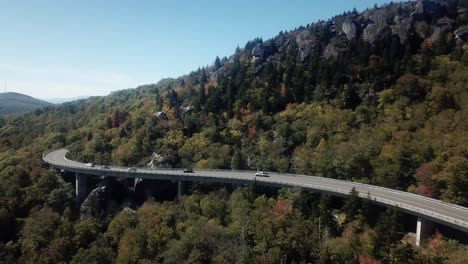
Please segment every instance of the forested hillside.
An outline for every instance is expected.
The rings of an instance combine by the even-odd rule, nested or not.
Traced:
[[[310,241],[302,237],[304,229],[295,230],[300,225],[312,232],[317,227],[312,213],[299,206],[297,201],[284,195],[273,198],[251,197],[252,193],[240,190],[231,194],[215,193],[188,197],[172,203],[148,203],[133,213],[124,212],[104,219],[78,222],[72,187],[41,162],[41,154],[48,149],[67,147],[73,158],[95,163],[145,166],[152,160],[152,166],[265,170],[313,175],[363,182],[409,191],[468,207],[468,1],[433,0],[390,4],[359,13],[354,11],[285,32],[270,40],[254,39],[227,58],[216,58],[213,64],[176,79],[165,79],[153,84],[57,106],[49,106],[22,117],[0,118],[0,257],[30,262],[74,261],[78,263],[91,262],[86,256],[108,258],[110,264],[116,258],[122,263],[137,263],[137,259],[155,259],[160,262],[175,263],[184,258],[197,262],[235,263],[237,252],[245,253],[245,262],[270,263],[284,259],[288,261],[352,260],[363,263],[377,259],[388,261],[408,249],[393,247],[398,239],[391,237],[378,249],[378,238],[371,235],[386,229],[377,225],[375,231],[364,225],[337,230],[333,250],[310,234]],[[451,254],[451,260],[463,262],[463,251],[455,242],[440,242],[440,236],[431,249],[414,260],[428,262]],[[231,248],[229,235],[239,231],[246,232],[241,243]],[[291,235],[289,242],[267,236],[278,232]],[[211,239],[225,239],[225,248],[217,248]],[[360,234],[360,245],[350,243],[356,232]],[[292,243],[299,243],[295,249],[285,248]],[[252,217],[241,221],[240,214]],[[278,228],[266,231],[267,225]],[[197,232],[204,232],[203,240]]]

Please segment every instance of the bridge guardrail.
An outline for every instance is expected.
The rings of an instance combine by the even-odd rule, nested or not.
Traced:
[[[467,208],[455,204],[447,203],[443,201],[436,199],[416,194],[404,191],[392,189],[384,187],[369,184],[358,182],[353,182],[342,180],[331,178],[327,178],[319,176],[313,176],[311,175],[299,174],[281,173],[281,175],[285,175],[293,177],[318,177],[323,178],[328,180],[342,183],[345,182],[352,184],[363,186],[374,189],[379,190],[389,191],[389,190],[414,197],[417,198],[422,199],[433,202],[438,203],[442,205],[460,209],[463,210],[467,210]]]

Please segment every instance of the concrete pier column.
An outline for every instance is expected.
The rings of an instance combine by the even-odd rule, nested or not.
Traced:
[[[136,190],[136,186],[141,182],[142,182],[142,178],[135,178],[134,180],[134,184],[133,188],[134,192]]]
[[[176,183],[178,183],[178,187],[177,191],[178,197],[182,197],[180,196],[184,195],[185,189],[185,182],[180,180]]]
[[[79,204],[80,204],[85,200],[88,193],[87,190],[87,176],[83,174],[76,173],[75,177],[76,181],[76,197]]]
[[[427,239],[431,236],[433,227],[433,223],[429,220],[420,217],[419,216],[417,220],[416,237],[416,246],[419,246],[425,243]]]

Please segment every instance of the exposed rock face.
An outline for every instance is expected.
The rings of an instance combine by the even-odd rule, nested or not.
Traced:
[[[444,25],[448,25],[450,26],[455,22],[454,20],[447,17],[443,17],[443,18],[438,19],[436,24],[440,26]]]
[[[464,26],[463,26],[455,30],[454,32],[457,43],[461,43],[468,40],[468,25]]]
[[[273,40],[269,40],[262,43],[255,45],[252,50],[252,63],[257,64],[264,62],[267,58],[276,52],[276,48],[275,43]]]
[[[184,113],[188,113],[192,111],[194,107],[190,105],[185,107],[183,106],[180,107],[180,108]]]
[[[452,30],[452,26],[455,21],[454,20],[447,17],[444,17],[437,20],[437,26],[433,29],[433,33],[431,35],[431,40],[432,42],[436,42],[439,40],[443,33],[450,32],[448,31]]]
[[[338,38],[333,38],[329,44],[326,47],[323,53],[323,56],[328,59],[332,59],[330,58],[336,59],[339,55],[344,49],[343,46],[344,48],[345,43]]]
[[[153,152],[152,157],[151,155],[150,161],[147,165],[148,167],[153,168],[157,166],[157,165],[154,164],[158,164],[162,162],[163,160],[163,156],[158,154],[158,153]]]
[[[262,44],[257,44],[252,50],[252,56],[257,57],[263,57],[264,55],[264,50],[261,45]]]
[[[169,119],[166,113],[161,111],[157,112],[153,115],[157,118],[163,120],[169,120]]]
[[[392,34],[400,36],[399,37],[401,45],[402,44],[406,42],[407,38],[408,31],[410,30],[412,26],[412,22],[411,18],[408,17],[404,18],[398,17],[394,17],[394,22],[395,24],[390,26],[391,30],[392,30]]]
[[[298,57],[299,61],[303,61],[307,56],[309,56],[312,51],[313,51],[314,45],[316,41],[315,36],[312,36],[312,35],[308,29],[306,29],[301,31],[296,35],[296,39],[295,39],[299,49],[298,52]]]
[[[347,39],[349,40],[353,39],[356,35],[356,28],[355,24],[351,21],[346,21],[342,24],[341,28],[342,30],[345,34]]]
[[[364,30],[363,33],[363,39],[368,42],[373,43],[374,43],[376,39],[380,36],[381,32],[387,28],[387,21],[389,17],[389,14],[387,10],[383,9],[377,9],[375,10],[371,10],[365,13],[364,12],[364,16],[372,21]]]
[[[440,39],[444,32],[448,32],[450,30],[450,26],[446,25],[443,26],[434,28],[434,30],[430,37],[432,42],[434,43],[438,41]]]
[[[106,187],[98,187],[91,192],[82,204],[80,208],[80,218],[81,220],[93,217],[99,217],[105,212],[106,202],[108,197],[108,193],[106,189]]]
[[[166,160],[164,156],[159,154],[155,152],[153,152],[152,157],[151,155],[150,161],[147,165],[148,167],[153,168],[170,168],[172,167],[170,163],[166,162]]]
[[[128,214],[135,214],[136,212],[136,211],[128,207],[124,207],[121,211],[121,213]]]
[[[327,59],[333,58],[337,58],[339,54],[339,49],[333,44],[335,43],[330,42],[326,47],[324,51],[323,56]]]

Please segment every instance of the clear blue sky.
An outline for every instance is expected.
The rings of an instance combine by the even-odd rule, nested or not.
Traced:
[[[5,80],[8,91],[21,92],[38,98],[69,97],[88,95],[105,95],[112,91],[155,82],[162,78],[179,76],[213,62],[216,56],[222,57],[231,55],[237,46],[243,47],[247,41],[259,36],[265,40],[275,36],[281,30],[288,30],[353,9],[362,10],[375,4],[380,5],[389,1],[373,0],[329,0],[325,1],[307,0],[288,1],[280,0],[224,0],[213,1],[203,0],[139,1],[51,0],[29,1],[0,0],[0,70],[1,92],[3,92]]]

